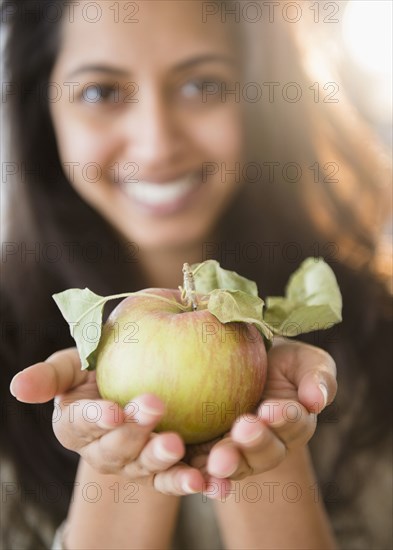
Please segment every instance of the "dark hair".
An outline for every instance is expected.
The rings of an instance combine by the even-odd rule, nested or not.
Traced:
[[[135,290],[144,287],[142,275],[130,247],[101,216],[86,204],[73,189],[62,170],[45,93],[60,45],[59,22],[47,17],[47,5],[63,8],[65,0],[18,0],[3,5],[2,20],[8,22],[7,67],[11,88],[7,103],[10,115],[11,137],[18,167],[34,171],[26,177],[13,177],[9,209],[12,215],[3,249],[3,275],[1,289],[2,331],[1,354],[4,376],[0,391],[3,407],[2,446],[16,464],[21,481],[31,490],[55,479],[64,489],[63,498],[48,508],[56,521],[64,517],[68,506],[77,464],[77,456],[63,448],[53,435],[50,421],[53,404],[29,405],[18,403],[9,395],[8,387],[13,375],[27,366],[43,359],[56,350],[73,345],[68,329],[50,295],[70,287],[87,287],[102,295]],[[378,232],[376,216],[384,199],[379,189],[380,172],[372,172],[378,160],[366,164],[363,159],[377,158],[363,143],[367,130],[361,121],[355,122],[364,134],[350,137],[346,128],[355,121],[320,110],[288,105],[269,105],[265,113],[266,138],[261,145],[249,131],[249,159],[282,160],[300,159],[304,168],[319,159],[318,146],[328,146],[345,168],[348,180],[357,182],[357,201],[345,202],[332,186],[299,182],[294,184],[281,180],[262,184],[247,182],[236,202],[231,205],[219,223],[220,243],[212,243],[210,257],[216,257],[222,265],[257,281],[263,295],[280,295],[290,274],[304,258],[310,255],[324,256],[335,272],[344,296],[344,323],[334,330],[302,338],[330,351],[347,377],[362,375],[367,381],[367,411],[348,435],[341,457],[352,450],[378,440],[388,431],[390,406],[389,359],[390,320],[386,314],[389,293],[375,273]],[[300,57],[292,36],[287,32],[275,37],[272,30],[266,29],[268,39],[281,47],[264,54],[264,70],[273,73],[283,55],[296,78],[308,86],[308,78],[298,61]],[[247,255],[242,242],[264,253],[263,261]],[[360,205],[371,213],[364,222]],[[87,254],[88,248],[98,251],[94,260]],[[222,255],[223,246],[234,253]],[[340,357],[348,358],[348,363],[340,362]],[[49,251],[57,253],[55,262]],[[34,250],[26,254],[26,245]],[[344,104],[338,113],[346,112]],[[354,265],[354,245],[357,261]]]
[[[9,188],[9,211],[13,213],[3,246],[3,265],[1,287],[2,338],[0,351],[4,376],[1,386],[4,428],[2,432],[2,448],[12,456],[25,489],[39,495],[41,487],[54,479],[59,485],[61,498],[51,503],[48,510],[57,522],[64,516],[72,491],[78,457],[61,446],[54,437],[51,422],[53,403],[30,405],[18,403],[10,395],[8,389],[12,376],[30,364],[43,360],[56,350],[75,345],[50,295],[70,287],[87,286],[104,295],[139,287],[134,253],[104,220],[78,196],[69,183],[61,167],[46,97],[48,81],[59,47],[59,22],[50,22],[45,11],[49,4],[60,7],[64,6],[64,0],[27,2],[8,2],[3,7],[2,21],[7,21],[9,34],[6,53],[8,76],[12,88],[8,103],[10,118],[11,143],[15,144],[13,163],[27,174],[27,178],[17,177],[6,183]],[[4,8],[11,8],[11,15]]]

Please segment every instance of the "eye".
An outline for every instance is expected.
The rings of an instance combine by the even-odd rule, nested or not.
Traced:
[[[196,100],[201,100],[201,99],[205,101],[210,98],[214,95],[219,95],[220,91],[221,81],[216,79],[202,78],[200,79],[195,79],[188,81],[181,86],[180,92],[184,99],[189,100],[198,99]]]
[[[99,103],[115,103],[119,101],[119,88],[117,84],[111,85],[103,85],[92,83],[84,86],[81,96],[83,101],[90,104]]]
[[[204,85],[204,82],[200,80],[196,80],[188,82],[187,83],[183,85],[181,89],[182,95],[183,95],[187,98],[192,98],[198,96],[202,93]]]

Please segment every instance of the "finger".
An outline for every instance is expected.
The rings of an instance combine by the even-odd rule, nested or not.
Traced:
[[[207,458],[207,471],[210,476],[213,476],[219,479],[231,477],[236,472],[238,472],[242,458],[240,451],[233,443],[230,437],[229,437],[222,440],[213,447]],[[247,470],[249,470],[248,465],[245,465]]]
[[[175,433],[165,433],[152,438],[143,449],[135,462],[138,467],[149,473],[156,473],[160,471],[163,471],[174,465],[182,459],[185,453],[185,446],[180,436]]]
[[[137,455],[149,437],[151,432],[163,416],[165,407],[162,401],[153,394],[144,394],[137,397],[123,409],[117,403],[101,400],[84,400],[72,401],[68,406],[63,400],[62,411],[59,426],[54,425],[55,433],[63,445],[79,452],[85,447],[90,446],[84,453],[84,458],[92,465],[115,459],[122,452],[126,457],[133,452]],[[108,449],[113,450],[111,455]]]
[[[109,401],[101,400],[81,399],[77,400],[73,399],[69,401],[64,400],[58,403],[56,400],[52,419],[53,429],[56,436],[63,446],[71,450],[78,452],[86,445],[99,438],[110,430],[124,422],[125,414],[118,404]]]
[[[334,400],[337,389],[335,361],[328,353],[321,349],[305,343],[295,342],[279,341],[275,348],[271,349],[271,356],[280,353],[280,348],[290,347],[291,351],[287,356],[288,360],[284,365],[286,377],[298,388],[298,394],[300,402],[310,411],[318,413]]]
[[[184,453],[184,444],[178,434],[167,433],[158,435],[145,432],[141,430],[130,430],[130,426],[124,425],[121,429],[117,429],[101,438],[96,449],[99,461],[105,468],[105,473],[119,473],[133,480],[148,476],[167,469],[180,461]],[[95,448],[93,444],[86,455],[95,460],[91,455]],[[141,432],[135,437],[135,432]]]
[[[206,484],[201,472],[199,470],[190,467],[185,464],[181,463],[165,471],[156,474],[153,479],[153,485],[156,490],[165,494],[178,496],[201,492],[206,488]]]
[[[229,444],[220,446],[212,450],[208,462],[208,472],[216,475],[221,463],[229,462],[230,458],[235,456],[234,451],[234,447],[238,455],[237,469],[229,476],[235,480],[267,471],[278,465],[286,456],[286,448],[284,444],[267,425],[255,416],[248,415],[245,417],[241,417],[234,425],[231,432],[231,439]]]
[[[298,394],[300,402],[310,411],[318,414],[328,405],[334,400],[337,390],[337,384],[335,376],[331,370],[326,368],[323,364],[317,367],[304,373],[298,382]]]
[[[43,403],[51,400],[57,395],[73,388],[81,384],[87,380],[88,371],[82,371],[79,356],[76,348],[69,348],[57,352],[49,357],[46,361],[35,364],[18,373],[11,382],[10,388],[11,394],[20,401],[28,403]]]
[[[258,418],[269,427],[271,432],[275,434],[282,442],[288,450],[306,445],[313,435],[316,428],[316,414],[308,411],[304,406],[296,401],[280,400],[273,401],[267,400],[260,405],[258,412]]]

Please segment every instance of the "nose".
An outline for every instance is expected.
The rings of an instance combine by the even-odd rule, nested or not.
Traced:
[[[124,120],[127,146],[127,156],[138,164],[140,172],[147,179],[164,175],[173,171],[175,163],[179,163],[183,157],[184,139],[179,122],[176,118],[172,108],[162,92],[155,90],[141,90],[137,103],[133,104]]]

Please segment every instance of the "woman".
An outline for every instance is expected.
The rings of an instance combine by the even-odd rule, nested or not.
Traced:
[[[248,94],[250,81],[273,93],[264,83],[296,82],[304,91],[310,85],[300,63],[301,57],[287,25],[262,21],[257,33],[246,18],[224,18],[222,3],[186,2],[94,3],[71,6],[60,2],[11,3],[8,58],[11,85],[8,98],[18,158],[14,168],[12,212],[3,281],[4,332],[1,355],[8,375],[1,389],[7,404],[3,448],[21,483],[8,493],[10,535],[5,544],[17,546],[11,529],[19,521],[28,535],[23,547],[38,548],[50,544],[53,528],[41,533],[28,525],[50,516],[53,527],[63,520],[72,501],[63,538],[65,547],[157,548],[170,546],[181,495],[199,492],[184,502],[176,541],[179,547],[221,547],[215,530],[205,543],[189,535],[197,519],[208,513],[203,525],[209,527],[210,504],[201,501],[207,474],[218,488],[215,510],[224,545],[239,548],[334,547],[334,535],[343,548],[387,548],[389,515],[384,502],[371,517],[366,501],[373,487],[383,492],[389,394],[386,387],[388,321],[381,306],[387,295],[375,275],[376,246],[384,196],[375,192],[379,184],[374,152],[356,136],[367,131],[359,121],[349,120],[357,135],[349,135],[341,114],[346,105],[274,99],[253,102]],[[269,379],[256,434],[249,433],[250,423],[239,422],[228,437],[209,449],[200,449],[191,464],[179,463],[185,451],[181,439],[172,433],[149,437],[164,408],[154,395],[140,397],[139,407],[148,411],[134,426],[119,408],[116,423],[110,403],[99,401],[105,422],[96,426],[82,417],[76,404],[99,399],[93,374],[81,373],[75,350],[63,350],[15,378],[11,389],[19,401],[43,405],[16,405],[7,388],[15,373],[73,344],[50,296],[66,288],[86,286],[103,295],[149,287],[177,287],[182,263],[200,261],[212,255],[227,267],[257,281],[262,295],[282,294],[285,281],[303,257],[323,254],[332,264],[344,296],[344,322],[339,329],[313,335],[307,340],[330,352],[336,362],[342,388],[335,407],[319,428],[313,442],[313,468],[305,445],[315,430],[314,417],[335,395],[334,364],[328,354],[303,344],[277,342],[269,354]],[[307,167],[330,162],[338,163],[345,190],[356,181],[357,204],[350,203],[329,180],[315,183],[316,172]],[[253,502],[242,490],[250,480],[273,492]],[[283,415],[283,405],[296,401],[302,409],[300,421],[293,424]],[[382,479],[362,475],[378,454]],[[50,421],[54,395],[62,416],[53,426],[61,445],[53,436]],[[137,488],[137,506],[126,506],[131,494],[114,497],[115,491],[128,491]],[[228,501],[229,478],[241,494]],[[293,485],[302,489],[302,499],[282,490]],[[102,491],[96,500],[82,490],[93,486]],[[315,481],[314,466],[325,498],[326,512]],[[265,416],[268,402],[279,403],[272,416]],[[368,205],[369,217],[364,217],[357,205]],[[354,476],[348,483],[348,472],[360,472],[362,483]],[[76,482],[77,455],[63,447],[81,454]],[[251,52],[246,47],[247,38],[254,40]],[[265,170],[255,177],[250,168]],[[301,179],[292,174],[300,165]],[[258,256],[249,256],[251,243]],[[278,379],[280,391],[272,391]],[[29,286],[21,293],[22,281]]]

